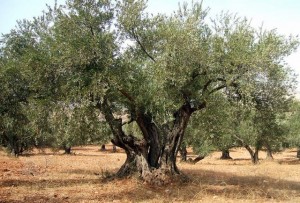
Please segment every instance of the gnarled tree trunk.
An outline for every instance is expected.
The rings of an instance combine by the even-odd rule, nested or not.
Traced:
[[[106,101],[104,101],[99,107],[105,115],[105,118],[109,124],[114,136],[112,143],[125,150],[127,157],[125,162],[117,173],[117,177],[123,177],[138,172],[146,182],[158,184],[164,184],[168,181],[168,177],[177,174],[181,174],[176,164],[176,157],[183,139],[184,133],[193,110],[189,104],[183,105],[174,115],[174,121],[168,125],[160,126],[154,123],[152,116],[139,111],[135,112],[135,116],[134,119],[142,132],[143,138],[139,139],[131,135],[126,135],[122,129],[122,119],[115,119]]]
[[[172,174],[180,174],[176,164],[176,158],[183,139],[184,133],[191,115],[193,113],[193,109],[191,108],[189,104],[186,104],[181,107],[178,111],[174,113],[174,120],[173,125],[171,129],[168,133],[167,135],[167,139],[163,153],[161,157],[161,167],[167,169]]]
[[[127,150],[125,150],[127,157],[125,162],[118,171],[116,175],[118,177],[123,177],[128,176],[138,171],[137,162],[137,156],[134,152]]]
[[[222,150],[222,154],[220,158],[221,159],[225,160],[228,159],[233,159],[230,157],[230,153],[228,149],[226,150]]]

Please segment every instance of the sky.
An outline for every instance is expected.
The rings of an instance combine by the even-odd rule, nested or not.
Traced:
[[[265,29],[277,29],[277,32],[287,36],[291,34],[295,36],[300,35],[300,0],[203,0],[203,6],[210,9],[209,16],[214,17],[222,11],[228,11],[242,17],[245,16],[250,19],[254,27],[260,27],[262,24]],[[5,34],[15,27],[17,20],[27,19],[31,19],[35,16],[39,16],[46,7],[47,4],[53,7],[55,0],[0,0],[0,34]],[[170,14],[171,13],[178,8],[178,3],[184,0],[148,0],[148,11],[151,13],[157,13],[157,12]],[[293,68],[298,76],[298,86],[297,91],[300,96],[300,47],[297,52],[294,53],[286,59],[287,63]],[[64,0],[58,0],[59,5],[60,4],[64,3]],[[195,3],[198,0],[194,0]],[[184,1],[189,2],[189,0]]]

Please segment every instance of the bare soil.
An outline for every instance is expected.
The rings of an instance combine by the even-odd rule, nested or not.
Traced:
[[[65,155],[61,152],[54,152],[50,150],[39,151],[35,150],[17,158],[7,155],[5,151],[0,150],[0,203],[9,202],[51,202],[55,203],[66,202],[74,203],[79,202],[168,202],[300,202],[300,161],[296,157],[296,150],[288,150],[274,154],[275,160],[269,161],[262,159],[258,165],[252,165],[248,152],[241,148],[237,148],[230,151],[232,160],[220,160],[221,152],[216,152],[194,165],[187,163],[178,162],[180,170],[189,178],[184,181],[178,181],[162,187],[147,185],[137,177],[119,180],[110,180],[106,178],[115,173],[125,160],[125,154],[120,150],[116,153],[112,153],[112,147],[108,146],[105,152],[100,151],[100,146],[85,146],[83,147],[74,147],[72,155]],[[260,157],[265,158],[265,153],[261,152]],[[194,157],[190,150],[189,156]]]

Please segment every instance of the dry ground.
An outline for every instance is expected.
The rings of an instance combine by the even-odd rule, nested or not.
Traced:
[[[97,146],[74,147],[74,155],[62,155],[61,152],[55,153],[50,151],[40,152],[34,152],[18,158],[7,156],[4,151],[0,151],[0,202],[51,202],[55,203],[66,202],[151,202],[300,202],[300,161],[295,158],[296,152],[291,150],[275,154],[275,161],[261,160],[260,165],[252,165],[246,150],[240,149],[231,150],[232,160],[219,160],[220,153],[215,153],[194,165],[186,163],[178,163],[180,169],[190,178],[188,182],[178,182],[162,187],[156,187],[147,185],[137,178],[108,181],[103,181],[103,177],[115,172],[124,162],[125,156],[123,152],[112,153],[108,150],[107,152],[100,152]],[[264,158],[265,154],[261,152],[260,157]]]

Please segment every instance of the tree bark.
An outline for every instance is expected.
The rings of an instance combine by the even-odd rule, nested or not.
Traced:
[[[174,120],[172,129],[171,129],[167,135],[167,141],[165,145],[164,152],[162,155],[161,159],[161,163],[162,167],[167,169],[169,170],[171,174],[180,174],[176,164],[176,158],[183,139],[184,133],[191,115],[194,111],[189,104],[184,104],[178,111],[174,113]]]
[[[256,147],[254,152],[249,145],[245,145],[244,147],[246,148],[249,153],[251,157],[251,160],[253,164],[258,164],[259,160],[258,153],[259,152],[258,147],[257,149]]]
[[[239,141],[241,145],[245,147],[249,153],[251,157],[251,160],[253,164],[258,164],[259,160],[258,154],[259,150],[259,146],[258,144],[260,143],[256,143],[255,151],[253,151],[249,145],[245,143],[245,141],[239,137],[235,135],[233,136]]]
[[[64,146],[64,154],[71,154],[71,146]]]
[[[100,150],[101,151],[106,151],[106,147],[105,144],[102,144]]]
[[[266,157],[267,160],[274,160],[273,153],[272,155],[272,150],[269,144],[267,142],[265,145],[267,154]]]
[[[113,144],[112,148],[112,152],[114,153],[118,152],[117,151],[116,145]]]
[[[181,161],[186,162],[187,160],[187,152],[186,147],[183,143],[182,146],[180,148],[179,152],[181,157]]]
[[[228,149],[226,150],[222,150],[222,154],[220,158],[221,159],[225,160],[228,159],[233,159],[230,157],[230,153]]]
[[[198,155],[195,159],[190,158],[186,161],[189,163],[195,164],[205,158],[205,156]]]
[[[135,153],[128,150],[125,150],[127,157],[125,162],[118,171],[116,175],[116,176],[120,178],[128,176],[138,171],[137,164],[137,157]]]
[[[140,165],[138,163],[138,157],[142,156],[147,157],[148,147],[147,142],[143,139],[140,140],[135,137],[131,135],[126,135],[122,129],[122,121],[121,119],[117,119],[115,118],[106,98],[104,101],[102,104],[98,103],[97,106],[103,113],[107,122],[108,122],[114,136],[114,137],[111,141],[114,145],[119,147],[125,150],[127,157],[125,162],[119,170],[116,175],[116,176],[121,178],[122,177],[128,176],[136,172],[140,172],[141,173],[143,168],[139,168]]]
[[[184,133],[191,115],[194,110],[191,108],[189,104],[185,104],[174,113],[174,121],[166,125],[158,125],[153,120],[153,116],[146,113],[140,110],[135,110],[133,119],[137,124],[142,132],[143,138],[138,138],[132,135],[126,135],[122,128],[122,120],[115,118],[113,113],[109,107],[108,101],[104,99],[103,103],[97,105],[103,113],[111,129],[114,136],[111,143],[125,150],[127,157],[125,162],[117,173],[117,177],[123,177],[138,172],[145,181],[151,184],[157,184],[162,185],[168,182],[168,177],[181,173],[180,172],[176,164],[176,157],[183,139]]]
[[[297,158],[299,158],[300,160],[300,146],[297,151]]]
[[[145,155],[146,159],[151,167],[156,168],[160,167],[159,166],[159,160],[162,152],[163,142],[162,133],[163,133],[159,128],[152,120],[152,116],[150,115],[145,114],[141,112],[137,113],[136,121],[138,125],[142,132],[144,139],[147,144],[147,146],[142,153]]]
[[[254,164],[258,164],[259,162],[259,156],[258,155],[259,151],[256,147],[255,151],[254,156],[252,159],[252,163]]]

